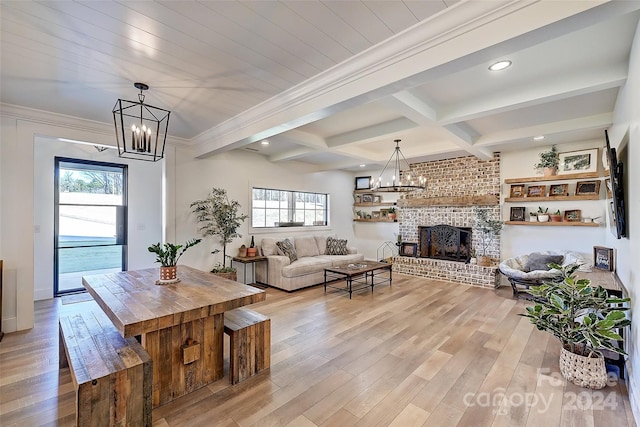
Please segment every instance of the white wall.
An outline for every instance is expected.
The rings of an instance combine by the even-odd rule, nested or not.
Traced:
[[[627,204],[628,238],[616,239],[608,233],[606,237],[606,246],[616,248],[617,273],[626,288],[631,299],[632,324],[629,333],[628,347],[629,358],[628,367],[630,371],[629,386],[630,399],[636,421],[640,421],[640,321],[638,317],[640,312],[640,265],[637,258],[640,253],[640,91],[640,23],[637,28],[631,52],[627,82],[618,95],[614,115],[614,123],[609,132],[611,145],[616,148],[624,163],[624,175],[625,197]]]
[[[153,267],[155,257],[147,250],[148,245],[162,240],[162,166],[161,162],[154,163],[120,158],[114,148],[99,153],[93,146],[62,142],[52,138],[36,136],[35,140],[34,155],[34,257],[37,261],[34,265],[34,300],[53,298],[54,185],[54,158],[58,156],[128,165],[128,270]]]
[[[503,221],[509,219],[511,207],[525,206],[527,214],[532,210],[536,211],[540,205],[551,213],[558,209],[562,211],[574,209],[580,209],[583,216],[594,218],[600,216],[601,226],[596,228],[582,227],[505,226],[501,234],[501,258],[504,259],[536,251],[553,250],[569,250],[582,253],[587,262],[592,262],[593,253],[592,249],[594,245],[603,245],[609,232],[605,222],[606,203],[604,183],[600,189],[601,199],[596,201],[564,201],[560,202],[552,201],[517,203],[504,203],[504,198],[510,195],[510,184],[503,184],[501,192],[503,197],[502,214]],[[536,170],[532,166],[537,162],[539,153],[547,150],[551,146],[542,146],[532,149],[514,152],[506,152],[501,154],[501,181],[511,178],[524,178],[537,176]],[[558,147],[559,152],[575,151],[592,148],[601,148],[605,146],[604,133],[602,140],[578,141]],[[600,155],[598,158],[598,169],[601,175],[603,168]],[[570,190],[575,189],[575,181],[568,181]],[[563,181],[541,183],[547,185],[555,183],[563,183]]]
[[[349,173],[337,172],[314,172],[300,164],[281,164],[269,162],[264,156],[240,150],[221,154],[202,159],[195,159],[190,150],[180,148],[176,150],[175,173],[175,182],[168,184],[177,189],[175,196],[175,242],[180,243],[199,235],[197,223],[190,207],[191,202],[204,198],[213,187],[226,189],[230,199],[237,200],[241,206],[240,212],[250,215],[251,197],[251,187],[256,187],[328,193],[330,201],[330,224],[326,227],[292,227],[283,231],[275,229],[250,229],[251,219],[247,219],[239,229],[241,236],[227,246],[227,254],[234,256],[242,243],[248,246],[253,234],[257,245],[262,237],[275,235],[284,236],[313,232],[334,233],[338,236],[353,241],[352,203],[353,176]],[[211,255],[211,250],[222,247],[215,238],[207,237],[205,241],[186,252],[180,262],[204,270],[210,269],[218,262],[222,262],[222,253]]]
[[[57,137],[108,145],[115,145],[112,125],[93,122],[36,110],[1,104],[1,148],[2,152],[0,172],[0,253],[4,261],[2,331],[7,332],[32,328],[34,320],[34,301],[36,297],[36,272],[38,276],[38,298],[43,297],[50,282],[50,276],[46,284],[39,282],[51,269],[52,254],[41,254],[41,235],[36,236],[34,232],[37,214],[34,208],[37,198],[39,204],[44,193],[53,190],[53,182],[35,185],[36,174],[34,162],[36,152],[35,141],[37,136]],[[134,237],[130,237],[131,244],[139,244],[141,249],[135,251],[143,254],[149,242],[139,240],[135,234],[136,226],[142,220],[132,217]],[[153,225],[145,230],[154,236],[144,234],[144,240],[161,241],[162,230]],[[145,253],[143,258],[132,257],[134,267],[148,266]],[[154,203],[150,210],[162,209],[160,203]],[[53,237],[45,240],[44,244],[52,247]],[[49,226],[41,219],[37,219],[40,226]],[[154,188],[148,192],[157,194],[161,191]],[[162,212],[152,214],[162,216]],[[50,225],[54,218],[52,213]]]

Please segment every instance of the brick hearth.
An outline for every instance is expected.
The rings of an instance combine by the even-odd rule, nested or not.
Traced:
[[[499,287],[500,283],[499,271],[497,266],[486,267],[458,262],[425,258],[406,257],[402,256],[396,256],[393,260],[393,272],[402,273],[437,280],[464,284],[472,286],[495,289]]]

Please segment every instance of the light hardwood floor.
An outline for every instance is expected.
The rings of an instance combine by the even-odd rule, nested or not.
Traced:
[[[614,381],[603,390],[593,391],[562,382],[558,367],[559,343],[547,334],[537,331],[521,313],[526,303],[512,299],[510,289],[488,290],[394,274],[393,287],[379,286],[373,293],[361,290],[350,301],[346,293],[324,293],[321,286],[291,293],[268,289],[267,300],[251,307],[272,318],[272,369],[231,387],[228,377],[153,411],[154,426],[397,426],[635,426],[624,382]],[[83,303],[63,304],[59,299],[36,302],[36,324],[33,330],[6,335],[0,346],[0,426],[74,425],[74,393],[68,368],[58,372],[58,316],[61,311],[80,309]]]

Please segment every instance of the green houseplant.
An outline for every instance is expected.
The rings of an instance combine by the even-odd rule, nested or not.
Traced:
[[[574,273],[579,268],[579,264],[571,264],[564,267],[556,264],[549,264],[551,268],[562,271],[561,282],[546,282],[539,286],[533,286],[526,291],[535,298],[535,304],[526,308],[526,313],[520,315],[530,319],[537,329],[548,332],[560,340],[562,347],[560,359],[560,367],[563,377],[578,385],[591,388],[601,388],[606,385],[607,375],[603,355],[599,350],[606,349],[619,354],[627,354],[611,341],[623,340],[617,330],[631,324],[623,312],[628,309],[619,305],[631,300],[627,298],[610,297],[606,289],[599,286],[593,287],[588,279],[577,279]]]
[[[539,161],[533,165],[535,169],[543,171],[544,176],[551,176],[556,175],[559,163],[558,151],[554,144],[548,151],[540,152],[539,155]]]
[[[160,242],[153,244],[148,247],[149,252],[156,254],[156,262],[161,263],[160,276],[160,282],[168,282],[175,281],[177,276],[177,262],[187,249],[201,242],[202,239],[194,239],[189,240],[183,245],[178,245],[167,242],[162,245]]]
[[[223,258],[222,263],[217,263],[212,272],[217,273],[235,273],[235,269],[226,265],[227,254],[226,249],[227,244],[232,242],[235,237],[241,237],[237,230],[246,219],[248,215],[240,213],[240,205],[238,201],[229,199],[226,190],[217,188],[213,188],[207,198],[195,201],[190,205],[200,225],[199,232],[204,236],[217,236],[223,248]],[[220,250],[214,250],[211,254],[216,254]]]
[[[490,210],[487,208],[475,208],[474,210],[476,217],[474,227],[474,232],[477,231],[480,237],[480,244],[481,253],[477,258],[478,265],[485,266],[489,266],[491,263],[491,258],[486,255],[486,251],[496,237],[500,234],[503,225],[503,221],[490,218]]]

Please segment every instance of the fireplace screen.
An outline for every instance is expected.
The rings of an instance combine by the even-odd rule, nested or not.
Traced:
[[[419,257],[468,262],[470,258],[471,240],[472,233],[471,228],[462,228],[445,225],[438,225],[434,226],[419,226]]]

